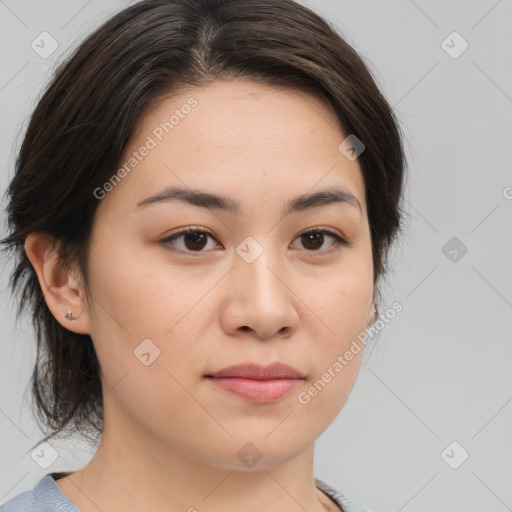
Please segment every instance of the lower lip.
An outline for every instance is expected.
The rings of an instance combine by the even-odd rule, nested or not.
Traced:
[[[301,379],[288,379],[284,378],[267,380],[256,380],[238,377],[225,377],[223,378],[207,378],[212,384],[233,394],[239,396],[256,403],[266,403],[275,401],[291,392],[297,386],[304,381]]]

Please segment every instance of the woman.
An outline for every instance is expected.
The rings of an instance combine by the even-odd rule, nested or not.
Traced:
[[[376,319],[380,278],[385,274],[387,253],[401,226],[401,200],[405,163],[399,129],[392,111],[360,57],[324,19],[292,0],[154,0],[140,2],[116,14],[86,40],[58,70],[31,117],[9,189],[9,236],[2,240],[18,258],[11,285],[21,296],[21,307],[31,307],[37,336],[38,358],[32,381],[35,409],[46,431],[41,458],[49,439],[65,432],[98,435],[99,447],[89,464],[73,472],[47,474],[34,489],[9,500],[0,510],[123,511],[173,510],[361,511],[344,493],[313,477],[314,442],[343,408],[356,379],[362,353],[353,344]]]

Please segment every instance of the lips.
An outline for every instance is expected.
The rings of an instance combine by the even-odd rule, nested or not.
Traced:
[[[235,365],[227,367],[207,376],[216,378],[227,377],[237,377],[256,380],[289,379],[302,379],[303,377],[300,372],[289,366],[282,363],[275,363],[267,366],[263,366],[252,363],[244,363],[246,364]]]
[[[268,366],[263,366],[252,363],[231,366],[204,377],[216,388],[254,403],[268,403],[273,402],[287,395],[295,388],[304,381],[304,377],[296,369],[281,363],[275,363]]]

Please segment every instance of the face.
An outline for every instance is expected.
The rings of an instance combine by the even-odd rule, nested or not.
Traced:
[[[366,209],[364,183],[359,163],[346,158],[337,148],[346,137],[333,113],[321,101],[301,92],[272,88],[247,81],[216,81],[204,89],[189,89],[162,101],[145,114],[120,166],[128,164],[106,187],[95,217],[89,256],[89,284],[88,311],[91,336],[100,361],[105,397],[105,424],[126,425],[122,432],[141,432],[166,449],[220,468],[243,469],[240,455],[250,442],[263,454],[257,468],[268,469],[289,460],[308,447],[333,421],[348,397],[358,371],[362,350],[338,372],[332,369],[367,325],[373,294],[371,242]],[[234,364],[253,363],[266,366],[278,361],[295,369],[301,378],[259,383],[245,379],[214,379],[206,377]],[[327,190],[342,192],[312,198],[306,197]],[[193,195],[192,191],[223,197]],[[308,392],[317,383],[317,392]]]

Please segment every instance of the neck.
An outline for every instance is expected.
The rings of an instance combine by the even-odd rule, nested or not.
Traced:
[[[179,445],[170,446],[155,438],[139,425],[127,422],[126,417],[116,423],[116,415],[105,415],[104,431],[97,451],[87,466],[58,481],[58,486],[82,512],[97,511],[109,512],[130,510],[135,511],[160,510],[168,512],[205,512],[217,510],[232,512],[243,510],[247,512],[276,512],[284,510],[291,512],[319,512],[340,510],[323,492],[316,488],[313,475],[313,444],[282,464],[242,470],[231,467],[220,467],[200,454],[183,453]]]

